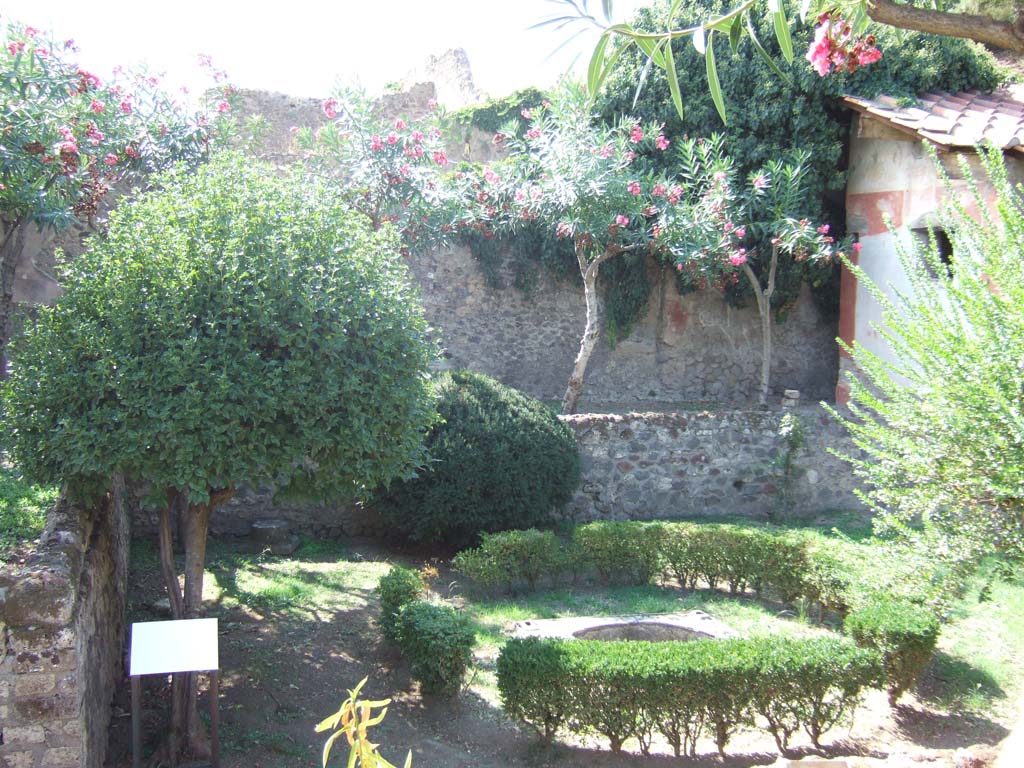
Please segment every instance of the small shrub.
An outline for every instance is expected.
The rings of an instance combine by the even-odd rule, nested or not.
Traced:
[[[472,658],[472,650],[475,640],[475,634],[468,618],[449,607],[439,606],[416,600],[402,608],[398,616],[398,643],[404,656],[410,665],[412,676],[419,681],[424,692],[450,695],[458,691]]]
[[[564,564],[559,540],[553,532],[531,529],[523,531],[509,531],[483,535],[479,548],[461,551],[453,560],[454,569],[486,588],[504,585],[511,588],[516,578],[520,577],[525,580],[530,590],[534,590],[541,577],[548,576],[555,580],[560,573]]]
[[[552,512],[568,503],[579,481],[579,462],[574,434],[546,405],[482,374],[460,371],[442,375],[436,385],[441,422],[430,433],[425,444],[432,459],[417,477],[395,483],[377,496],[376,507],[391,528],[410,540],[463,545],[475,544],[481,533],[531,527],[548,520]]]
[[[853,710],[864,690],[881,680],[881,658],[875,650],[859,648],[845,640],[780,638],[693,641],[688,643],[612,642],[532,639],[509,640],[497,662],[498,684],[507,714],[534,727],[549,741],[560,728],[576,733],[597,732],[607,737],[613,750],[618,751],[626,739],[635,736],[646,753],[656,732],[668,740],[677,754],[694,754],[698,738],[710,736],[723,754],[728,741],[739,728],[755,724],[755,715],[762,715],[783,751],[791,734],[802,727],[817,745],[822,734]]]
[[[660,523],[612,522],[605,521],[591,523],[577,528],[572,535],[579,566],[594,568],[605,582],[617,581],[632,584],[647,584],[661,573],[661,544],[664,528]]]
[[[390,571],[381,578],[375,591],[379,597],[381,612],[379,623],[382,634],[389,640],[396,641],[398,634],[398,619],[402,608],[420,598],[425,590],[422,578],[417,572],[402,566],[393,566]]]
[[[920,606],[905,601],[877,598],[850,614],[845,620],[845,630],[859,646],[876,649],[882,656],[890,706],[894,706],[901,695],[913,686],[932,657],[940,630],[940,623],[931,612]]]

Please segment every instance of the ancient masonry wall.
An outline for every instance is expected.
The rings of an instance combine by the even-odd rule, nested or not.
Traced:
[[[854,492],[859,486],[848,465],[830,452],[830,448],[846,455],[861,456],[842,425],[816,404],[807,404],[794,409],[693,411],[668,413],[582,414],[562,418],[575,431],[583,474],[574,498],[562,514],[567,521],[582,522],[603,519],[659,519],[681,517],[717,518],[735,514],[761,520],[774,516],[827,517],[829,512],[859,510],[864,507]],[[255,490],[243,489],[234,500],[216,510],[210,523],[213,536],[247,536],[255,520],[271,518],[285,521],[293,533],[316,537],[386,535],[386,529],[369,508],[347,505],[274,504],[270,488]],[[780,435],[781,420],[788,413],[799,420],[806,444],[794,452],[788,476],[783,468],[789,443]],[[136,517],[135,533],[156,536],[156,512],[147,512]]]
[[[105,758],[113,692],[123,670],[120,655],[124,637],[124,611],[129,539],[128,516],[124,508],[122,486],[115,483],[115,493],[102,504],[87,510],[62,503],[50,515],[47,529],[36,552],[20,563],[0,569],[0,765],[10,768],[101,768]]]

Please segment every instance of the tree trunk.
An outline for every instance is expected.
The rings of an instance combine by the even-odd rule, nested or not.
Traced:
[[[774,292],[775,282],[778,260],[778,246],[773,246],[767,285],[763,290],[758,279],[746,261],[742,266],[744,273],[751,285],[756,299],[761,323],[762,339],[762,360],[759,391],[759,405],[766,406],[769,387],[772,350],[771,308],[771,299]]]
[[[580,346],[561,406],[561,413],[567,415],[575,413],[583,385],[588,363],[600,337],[602,325],[600,299],[597,289],[597,280],[600,264],[620,252],[609,245],[603,254],[588,264],[587,249],[578,241],[575,249],[581,275],[583,279],[586,308],[586,324]]]
[[[161,510],[159,533],[161,570],[168,592],[173,619],[193,619],[201,616],[203,580],[210,513],[216,505],[228,499],[233,493],[233,489],[211,492],[210,503],[189,504],[187,491],[170,490],[167,506]],[[173,764],[180,757],[209,758],[210,745],[203,725],[198,714],[198,679],[195,673],[173,674],[172,681],[171,722],[166,746],[167,757]],[[181,543],[185,552],[184,591],[180,586],[173,553],[173,531],[175,523],[180,517]]]
[[[13,296],[17,265],[24,246],[24,222],[20,217],[10,222],[3,222],[2,241],[0,245],[0,381],[7,379],[8,362],[7,347],[10,340],[13,309]]]

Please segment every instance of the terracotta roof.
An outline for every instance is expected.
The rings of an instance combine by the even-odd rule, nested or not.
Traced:
[[[985,141],[990,141],[1005,150],[1014,150],[1024,153],[1024,102],[1007,91],[986,95],[972,90],[952,94],[940,92],[919,94],[916,106],[901,106],[897,99],[885,95],[871,100],[847,95],[843,100],[846,105],[896,128],[916,135],[931,142],[941,148],[972,147]]]

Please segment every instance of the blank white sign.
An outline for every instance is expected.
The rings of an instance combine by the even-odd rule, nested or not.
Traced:
[[[130,676],[168,673],[219,670],[217,618],[201,619],[132,623],[130,663]]]

